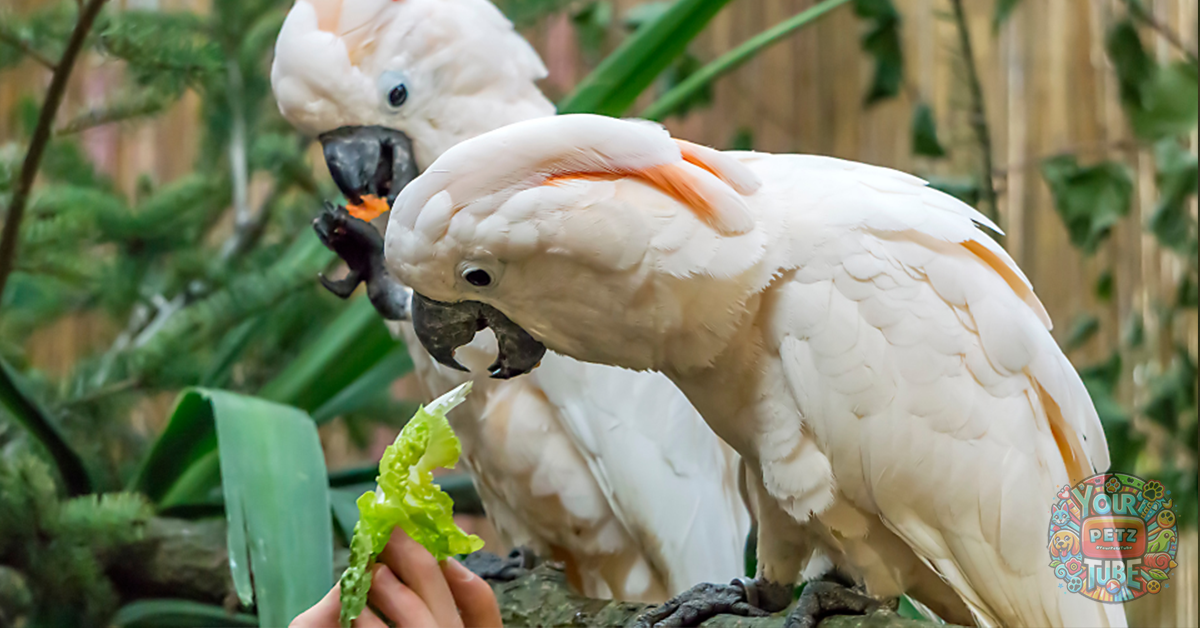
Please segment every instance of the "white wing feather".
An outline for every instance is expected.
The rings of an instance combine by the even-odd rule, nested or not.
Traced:
[[[673,383],[659,373],[642,373],[580,362],[548,353],[535,376],[581,450],[601,487],[609,497],[616,515],[649,555],[651,562],[668,576],[668,591],[674,595],[699,582],[726,582],[743,572],[743,544],[751,524],[738,489],[737,466],[741,461],[727,445],[717,439],[702,418]]]
[[[793,241],[777,267],[793,269],[779,289],[778,341],[784,372],[809,429],[832,466],[840,500],[878,516],[961,596],[983,624],[1124,626],[1121,610],[1061,592],[1047,564],[1045,541],[1051,505],[1059,487],[1108,466],[1107,449],[1097,415],[1076,374],[1049,333],[1045,313],[1012,260],[972,223],[990,224],[983,216],[954,199],[923,187],[921,180],[889,170],[823,158],[782,157],[758,162],[763,179],[790,183],[770,188],[781,197],[763,199],[767,220],[784,224]]]

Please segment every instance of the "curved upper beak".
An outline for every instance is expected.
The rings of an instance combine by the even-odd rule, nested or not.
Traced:
[[[433,357],[446,366],[463,371],[468,370],[454,358],[454,351],[459,347],[471,342],[477,332],[490,327],[496,335],[498,346],[498,357],[488,368],[491,378],[507,379],[530,372],[539,364],[547,348],[493,306],[473,301],[446,303],[432,300],[413,292],[411,304],[411,315],[415,331],[422,344]]]
[[[389,208],[401,190],[419,174],[410,138],[401,131],[380,126],[347,126],[322,134],[318,138],[322,144],[326,163],[333,179],[343,194],[354,204],[360,204],[364,195],[373,195],[387,201]]]

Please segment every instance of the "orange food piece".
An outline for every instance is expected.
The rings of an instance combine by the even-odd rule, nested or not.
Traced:
[[[369,222],[391,209],[386,201],[374,195],[364,195],[361,197],[362,203],[355,205],[347,205],[346,209],[354,218]]]

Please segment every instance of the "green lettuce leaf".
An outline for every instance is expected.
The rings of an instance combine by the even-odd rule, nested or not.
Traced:
[[[433,468],[455,466],[461,452],[461,446],[446,418],[446,414],[464,401],[472,387],[468,381],[419,410],[384,453],[380,463],[376,490],[364,493],[357,501],[360,518],[354,529],[349,565],[340,580],[341,626],[348,628],[366,606],[371,582],[371,568],[397,525],[441,561],[453,555],[470,553],[481,549],[484,543],[478,536],[466,534],[453,522],[453,500],[433,482]]]

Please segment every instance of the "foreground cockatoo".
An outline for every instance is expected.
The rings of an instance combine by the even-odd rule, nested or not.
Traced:
[[[678,389],[663,376],[589,364],[548,353],[537,376],[501,382],[485,377],[497,341],[488,333],[457,353],[471,374],[438,364],[421,347],[408,321],[391,326],[407,340],[419,380],[431,398],[475,377],[474,393],[449,417],[463,444],[463,459],[473,477],[487,512],[506,543],[530,546],[541,555],[566,562],[569,577],[589,596],[660,602],[700,581],[740,576],[749,516],[738,490],[738,458],[711,431]],[[321,139],[330,171],[344,194],[367,210],[376,197],[388,203],[417,172],[455,143],[511,122],[554,114],[554,108],[534,84],[547,73],[537,55],[496,8],[484,0],[299,0],[288,15],[277,42],[271,81],[282,113],[294,126]],[[391,318],[405,318],[408,295],[381,271],[382,241],[367,225],[339,210],[323,213],[316,225],[323,238],[353,269],[350,279],[325,284],[345,297],[364,279],[373,304]],[[500,370],[533,366],[540,353],[507,356]]]
[[[663,372],[680,387],[716,432],[742,455],[759,529],[756,584],[709,585],[676,598],[647,618],[692,622],[725,607],[779,609],[788,602],[787,587],[815,547],[877,597],[908,593],[949,621],[994,626],[1124,626],[1123,610],[1060,589],[1049,564],[1046,539],[1052,503],[1061,488],[1108,468],[1105,435],[1082,382],[1051,336],[1049,318],[1024,275],[1007,253],[976,225],[998,228],[978,212],[910,175],[879,167],[818,156],[725,153],[673,139],[657,124],[572,114],[523,122],[474,138],[447,151],[399,194],[386,233],[386,266],[413,290],[413,321],[432,354],[446,356],[483,321],[579,360]],[[797,625],[808,625],[840,601],[870,607],[844,589],[810,586],[814,593],[798,605]]]

